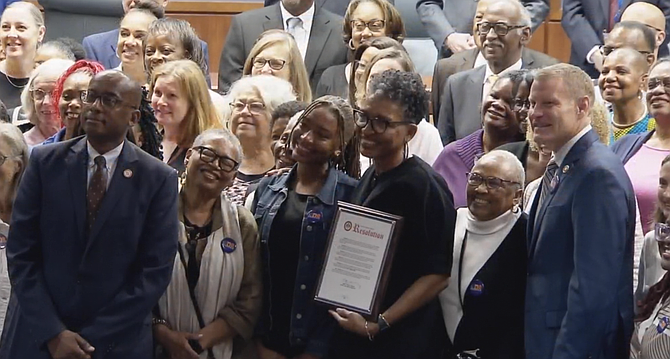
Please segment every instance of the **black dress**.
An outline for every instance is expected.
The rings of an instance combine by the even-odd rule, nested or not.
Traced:
[[[333,95],[348,99],[349,93],[349,83],[347,82],[345,73],[347,64],[343,64],[339,65],[335,65],[328,68],[324,71],[316,88],[316,98],[326,95]]]
[[[352,202],[371,208],[404,217],[404,222],[393,260],[386,293],[381,306],[382,312],[394,304],[407,289],[419,278],[431,274],[449,274],[452,266],[453,241],[456,213],[454,209],[452,196],[443,179],[427,164],[416,156],[404,161],[401,165],[378,176],[374,173],[374,165],[366,171],[354,192]],[[437,297],[396,323],[392,323],[391,328],[380,334],[371,342],[367,338],[338,328],[330,347],[329,359],[426,359],[441,358],[447,341],[439,301]]]
[[[10,77],[0,71],[0,99],[5,105],[7,109],[12,109],[16,107],[21,106],[21,101],[20,97],[24,87],[28,84],[29,78],[16,78]]]

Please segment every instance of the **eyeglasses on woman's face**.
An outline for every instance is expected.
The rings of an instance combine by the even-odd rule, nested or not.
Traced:
[[[656,89],[657,87],[662,86],[664,90],[666,93],[670,93],[670,77],[653,77],[648,79],[647,86],[647,91],[650,92]]]
[[[351,20],[350,22],[353,30],[358,32],[362,32],[367,28],[372,32],[380,32],[384,30],[385,26],[385,20],[375,19],[367,22],[360,20]]]
[[[234,171],[239,168],[239,163],[228,156],[222,155],[217,154],[213,149],[203,146],[198,146],[193,148],[198,153],[200,158],[203,162],[211,164],[215,164],[217,167],[225,172],[230,172]]]
[[[231,102],[230,105],[233,110],[237,112],[242,112],[246,108],[248,108],[251,113],[256,114],[262,114],[265,109],[265,105],[263,103],[259,102],[250,102],[248,103],[240,101],[234,101],[236,102]]]
[[[266,59],[258,57],[256,57],[253,61],[252,66],[257,69],[262,69],[267,64],[269,64],[270,68],[273,70],[277,71],[282,70],[286,63],[286,61],[281,59]]]
[[[370,117],[365,111],[358,109],[354,109],[355,118],[355,122],[356,126],[362,129],[366,128],[369,124],[374,132],[378,134],[382,134],[390,127],[396,127],[402,125],[415,124],[410,121],[392,121],[383,117],[379,116],[375,117]]]
[[[516,185],[520,186],[521,184],[517,182],[513,181],[506,180],[496,177],[485,177],[479,174],[475,173],[467,173],[467,185],[474,187],[479,187],[483,182],[489,190],[497,190],[503,188],[506,184],[511,185]]]

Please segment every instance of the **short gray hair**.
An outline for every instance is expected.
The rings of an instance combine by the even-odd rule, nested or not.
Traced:
[[[21,94],[21,107],[26,116],[32,124],[37,125],[37,117],[34,108],[35,104],[30,93],[34,85],[36,78],[41,77],[47,77],[55,83],[61,75],[71,66],[74,64],[74,61],[62,59],[51,59],[46,61],[33,70],[28,82]]]
[[[501,166],[507,166],[512,172],[512,178],[511,180],[520,184],[523,189],[525,185],[525,171],[521,162],[515,155],[510,152],[503,150],[492,150],[481,157],[478,161],[485,159],[489,159],[494,160]]]
[[[242,92],[250,90],[256,90],[259,94],[266,108],[270,114],[280,105],[284,103],[296,100],[296,95],[290,82],[270,75],[245,76],[233,84],[227,96],[231,101],[235,101]]]
[[[239,140],[230,130],[226,129],[210,129],[203,132],[197,136],[193,143],[193,147],[202,146],[207,140],[212,139],[218,139],[220,138],[227,142],[231,144],[237,153],[237,157],[233,159],[239,163],[242,163],[243,159],[243,152],[242,147]]]
[[[13,187],[9,194],[13,198],[16,194],[20,180],[28,164],[29,156],[29,152],[28,147],[20,130],[15,126],[9,123],[0,122],[0,142],[8,144],[9,151],[6,155],[14,157],[19,157],[19,161],[22,161],[21,173],[19,173],[18,180],[9,186]]]

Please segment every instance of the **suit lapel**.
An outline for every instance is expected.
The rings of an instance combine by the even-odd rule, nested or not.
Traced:
[[[532,54],[524,48],[522,51],[522,68],[525,69],[533,68],[532,66],[534,62],[534,58],[530,55]]]
[[[575,143],[566,156],[556,173],[557,179],[555,187],[551,191],[542,204],[538,208],[537,200],[539,202],[541,187],[536,194],[533,209],[537,210],[533,218],[533,223],[528,225],[532,228],[531,256],[533,255],[537,247],[539,240],[539,234],[541,226],[543,222],[543,218],[549,205],[567,178],[573,174],[575,170],[575,166],[585,152],[592,146],[594,142],[598,141],[598,136],[594,130],[590,130]]]
[[[88,155],[86,145],[86,139],[82,138],[75,144],[71,148],[65,160],[68,176],[71,194],[73,200],[75,211],[75,217],[77,228],[80,238],[84,238],[85,234],[86,209],[87,203],[86,199],[88,168]]]
[[[137,157],[135,150],[129,142],[125,141],[123,148],[116,165],[111,182],[99,208],[97,217],[89,235],[89,240],[86,248],[87,252],[98,236],[103,226],[108,218],[113,212],[114,207],[121,197],[133,194],[132,188],[133,178],[132,174],[136,173],[136,167]],[[131,173],[130,177],[124,173]]]
[[[474,49],[474,51],[469,51],[467,55],[462,58],[463,60],[460,71],[461,70],[466,70],[474,68],[474,66],[476,62],[477,57],[479,53],[478,49]]]
[[[271,14],[265,14],[265,20],[263,26],[264,31],[275,29],[280,29],[284,30],[284,26],[282,18],[281,9],[278,1],[278,3],[274,5],[273,4],[274,10]]]
[[[330,21],[330,20],[322,16],[322,12],[316,9],[313,21],[305,57],[305,64],[309,76],[311,77],[316,67],[319,58],[325,46],[331,31],[330,27],[326,26]]]

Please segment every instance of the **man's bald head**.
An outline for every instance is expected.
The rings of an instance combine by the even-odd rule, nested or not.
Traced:
[[[139,109],[142,97],[142,91],[141,87],[138,83],[122,72],[117,70],[107,70],[97,74],[92,78],[89,86],[95,83],[99,83],[100,82],[105,84],[110,92],[116,92],[126,104],[135,108]]]
[[[658,31],[665,31],[666,21],[664,14],[659,8],[652,4],[645,2],[637,2],[628,6],[621,16],[621,21],[637,21],[649,26]]]
[[[655,32],[655,46],[656,50],[655,53],[657,59],[658,57],[658,49],[665,40],[666,34],[666,19],[664,13],[655,5],[645,2],[637,2],[628,6],[621,16],[621,21],[635,21],[643,24]]]

